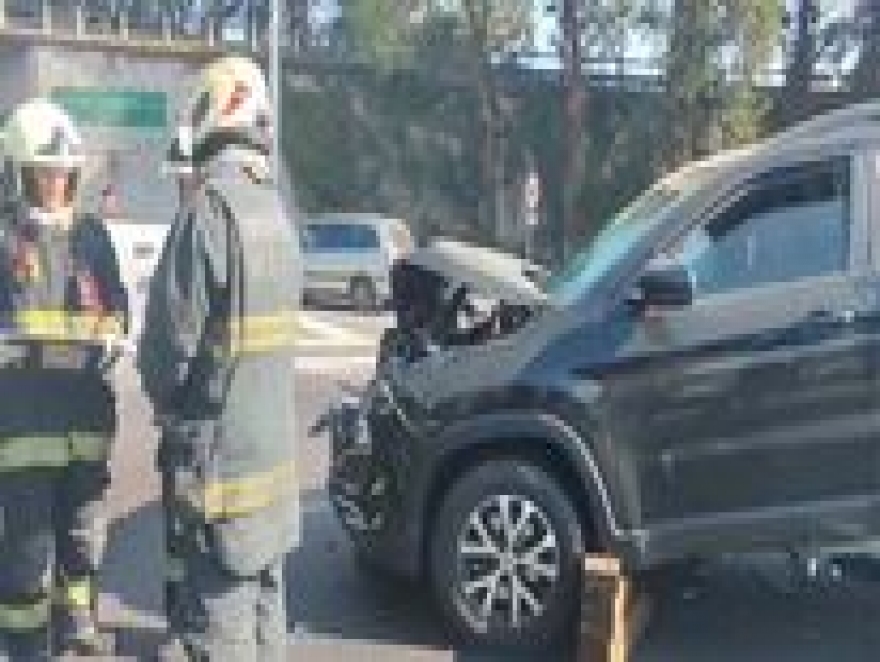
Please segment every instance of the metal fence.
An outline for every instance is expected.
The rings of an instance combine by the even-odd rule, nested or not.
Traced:
[[[236,2],[225,0],[190,2],[179,0],[162,0],[151,2],[136,0],[0,0],[0,31],[10,34],[30,34],[47,38],[116,41],[199,46],[209,48],[235,49],[255,52],[267,50],[271,25],[271,0],[243,0]]]

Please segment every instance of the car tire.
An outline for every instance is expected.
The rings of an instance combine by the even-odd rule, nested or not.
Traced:
[[[430,575],[435,596],[453,635],[463,643],[483,647],[512,649],[565,645],[580,602],[581,559],[587,546],[583,528],[570,500],[555,480],[543,470],[524,461],[505,460],[489,462],[473,470],[452,486],[434,521],[430,550]],[[488,603],[490,616],[485,619],[483,611]]]
[[[378,308],[378,297],[375,286],[371,280],[367,277],[357,277],[351,280],[349,287],[349,298],[353,307],[357,310],[363,312],[375,312]]]

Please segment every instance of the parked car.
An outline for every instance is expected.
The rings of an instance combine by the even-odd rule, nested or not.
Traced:
[[[308,300],[326,300],[346,301],[359,310],[374,311],[387,301],[390,292],[389,273],[393,262],[413,249],[413,240],[405,223],[399,220],[364,214],[335,214],[308,219],[301,228],[302,246],[304,265],[304,293]]]
[[[822,116],[754,147],[706,160],[663,179],[617,216],[569,265],[538,288],[507,261],[475,258],[474,250],[423,261],[416,252],[409,270],[437,288],[432,314],[408,315],[406,301],[395,301],[400,321],[373,383],[356,403],[334,419],[331,492],[338,511],[362,558],[409,578],[429,583],[450,624],[467,639],[481,643],[533,644],[558,639],[573,620],[579,601],[579,559],[590,550],[618,555],[633,572],[692,557],[861,543],[880,534],[880,196],[880,104],[868,104]],[[458,328],[470,291],[495,293],[494,323],[471,335]]]

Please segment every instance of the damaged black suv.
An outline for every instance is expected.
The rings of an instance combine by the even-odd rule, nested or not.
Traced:
[[[523,260],[453,242],[435,242],[395,271],[398,326],[386,337],[375,380],[333,417],[332,499],[361,556],[407,577],[429,582],[450,624],[468,639],[483,643],[532,644],[559,638],[578,609],[580,559],[588,550],[616,554],[633,573],[682,558],[761,549],[800,549],[864,541],[880,532],[880,218],[880,106],[868,104],[820,117],[763,144],[702,162],[665,178],[618,215],[567,268],[549,278]]]

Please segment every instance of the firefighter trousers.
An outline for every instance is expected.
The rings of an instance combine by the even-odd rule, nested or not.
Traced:
[[[211,542],[210,527],[179,508],[172,487],[174,478],[163,472],[163,504],[165,513],[166,553],[165,608],[171,634],[183,646],[188,662],[282,662],[286,660],[287,624],[283,577],[283,559],[250,577],[235,576],[222,565]]]
[[[51,660],[51,607],[55,562],[55,547],[53,517],[55,490],[61,471],[42,469],[24,472],[11,472],[0,477],[0,608],[0,659],[4,662]]]
[[[60,607],[63,613],[70,613],[78,608],[91,610],[95,599],[94,582],[104,545],[103,522],[99,510],[106,481],[107,468],[99,464],[76,464],[65,468],[37,469],[4,473],[0,478],[0,615],[0,661],[51,659],[53,607]]]
[[[106,545],[107,531],[107,522],[104,510],[104,498],[109,479],[109,468],[106,462],[79,462],[65,469],[56,487],[53,513],[57,562],[58,566],[56,575],[62,628],[72,630],[91,624],[97,596],[96,584]]]
[[[264,569],[252,577],[234,577],[218,561],[212,550],[203,547],[203,540],[196,538],[186,539],[187,533],[177,532],[168,543],[168,561],[176,571],[165,579],[166,613],[171,633],[182,645],[190,662],[283,662],[286,658],[287,626],[283,584],[283,561]]]

